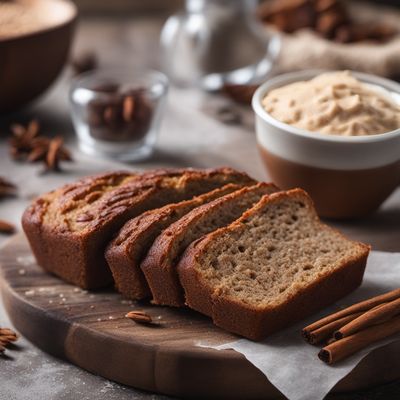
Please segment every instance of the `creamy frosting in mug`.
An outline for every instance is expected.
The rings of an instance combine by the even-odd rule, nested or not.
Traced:
[[[323,133],[331,135],[355,136],[380,134],[400,128],[400,105],[396,103],[389,93],[382,89],[363,83],[357,79],[348,71],[339,71],[323,73],[308,81],[300,81],[269,91],[262,101],[263,108],[273,117],[278,120],[293,126],[310,131]]]

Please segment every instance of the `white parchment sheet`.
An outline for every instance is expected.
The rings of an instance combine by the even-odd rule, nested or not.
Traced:
[[[344,377],[370,352],[374,349],[400,339],[400,333],[377,343],[332,366],[328,366],[317,358],[320,347],[308,345],[302,338],[300,332],[303,327],[340,308],[368,298],[400,287],[400,253],[390,253],[373,251],[369,257],[363,282],[360,288],[331,307],[326,309],[322,312],[259,343],[243,339],[217,346],[209,346],[203,342],[201,346],[219,349],[233,349],[241,353],[264,374],[274,386],[290,400],[322,400],[333,386]]]

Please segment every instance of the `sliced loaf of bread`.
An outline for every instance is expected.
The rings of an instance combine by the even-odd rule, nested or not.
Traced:
[[[227,330],[254,340],[258,340],[323,308],[355,289],[361,283],[369,250],[368,246],[347,239],[339,233],[320,222],[309,196],[299,188],[286,192],[282,192],[263,197],[255,206],[230,225],[213,232],[190,245],[181,259],[177,268],[188,306],[211,317],[215,324]]]
[[[141,262],[156,238],[161,232],[184,215],[193,209],[201,205],[239,189],[244,186],[239,184],[229,184],[212,191],[181,202],[169,204],[163,207],[148,211],[131,220],[126,223],[108,247],[106,251],[106,259],[111,270],[117,290],[125,297],[134,300],[138,300],[150,297],[151,293],[146,280],[140,267]]]
[[[184,200],[232,182],[252,182],[247,175],[228,168],[211,170],[187,170],[153,171],[142,174],[118,173],[105,175],[101,178],[87,178],[80,182],[65,187],[40,197],[24,213],[22,223],[32,249],[40,265],[45,269],[82,288],[93,289],[106,286],[112,283],[112,276],[105,259],[104,253],[106,246],[126,221],[150,209],[157,208],[169,203]]]
[[[183,291],[179,283],[176,264],[184,250],[191,242],[216,229],[227,225],[242,215],[242,213],[259,201],[263,195],[272,193],[278,190],[274,184],[260,183],[239,190],[196,208],[168,227],[155,240],[141,266],[151,291],[154,304],[174,306],[178,307],[184,305]]]

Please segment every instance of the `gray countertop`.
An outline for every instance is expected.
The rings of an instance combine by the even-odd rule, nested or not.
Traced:
[[[19,197],[3,200],[0,205],[0,217],[18,223],[22,212],[32,197],[78,177],[100,171],[125,167],[142,169],[159,166],[183,166],[206,167],[228,165],[245,170],[258,179],[268,179],[257,153],[251,111],[237,106],[234,110],[242,116],[243,124],[235,126],[225,125],[217,120],[213,110],[227,103],[224,99],[191,91],[172,90],[154,155],[145,162],[128,165],[122,165],[99,159],[91,159],[76,152],[73,131],[68,112],[67,95],[71,79],[71,72],[67,70],[46,95],[33,107],[18,115],[0,120],[0,174],[14,181],[19,186]],[[18,351],[9,352],[10,357],[0,359],[0,400],[73,399],[89,400],[94,399],[161,399],[165,397],[145,393],[113,383],[45,354],[25,340],[21,339]],[[74,51],[92,48],[99,56],[101,66],[119,65],[153,67],[159,67],[158,34],[163,21],[157,20],[124,18],[117,20],[102,18],[92,18],[81,21],[77,34]],[[50,134],[62,134],[73,151],[76,162],[66,166],[65,171],[61,173],[39,174],[40,167],[16,163],[10,160],[7,154],[7,140],[4,132],[11,121],[27,120],[32,116],[37,117],[42,123],[44,131]],[[400,190],[396,191],[378,213],[362,221],[335,224],[354,238],[372,243],[375,249],[390,251],[400,251]],[[340,399],[392,399],[400,397],[400,384],[394,384],[362,394],[333,397]],[[9,321],[0,300],[0,326],[11,326]],[[0,236],[0,244],[6,240],[5,236]]]

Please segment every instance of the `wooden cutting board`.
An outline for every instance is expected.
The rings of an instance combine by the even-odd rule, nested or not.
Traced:
[[[83,291],[44,272],[37,265],[22,234],[12,238],[0,252],[1,278],[1,289],[5,307],[16,329],[33,343],[45,351],[101,376],[123,384],[155,392],[182,397],[246,399],[273,399],[282,397],[261,372],[245,359],[243,355],[231,350],[220,351],[196,346],[198,342],[216,344],[234,340],[236,336],[229,334],[214,326],[209,319],[189,310],[150,306],[145,303],[134,303],[124,300],[113,290],[93,292]],[[376,350],[368,355],[349,375],[336,385],[334,391],[352,391],[395,380],[400,379],[400,343],[396,342]],[[125,318],[124,314],[133,309],[147,311],[157,323],[153,326],[139,325]]]

